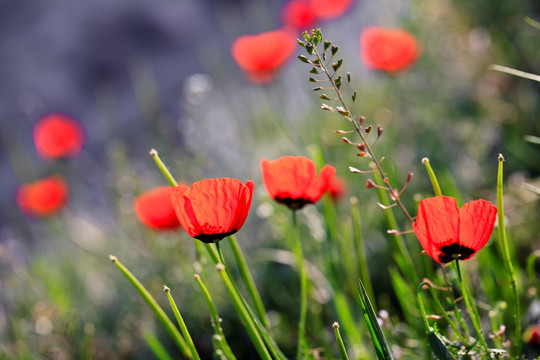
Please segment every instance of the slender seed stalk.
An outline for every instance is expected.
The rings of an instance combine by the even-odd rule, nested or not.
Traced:
[[[512,316],[515,328],[514,337],[514,341],[512,341],[512,348],[514,356],[521,355],[522,339],[521,321],[519,299],[519,295],[517,287],[517,278],[513,266],[508,247],[505,226],[503,196],[503,166],[504,158],[502,154],[499,154],[498,161],[499,161],[497,181],[497,185],[498,231],[500,243],[503,255],[503,259],[511,284],[513,297],[512,300],[513,307],[512,312]]]
[[[436,305],[440,312],[448,323],[452,328],[456,334],[466,347],[470,346],[470,344],[461,333],[458,328],[455,321],[452,321],[436,295],[434,290],[430,283],[423,281],[418,287],[417,291],[418,301],[420,305],[420,310],[425,318],[425,312],[423,308],[423,302],[421,305],[421,291],[425,285],[427,286]]]
[[[184,356],[192,360],[193,358],[189,348],[181,334],[157,302],[137,278],[120,262],[116,256],[109,255],[109,259],[114,263],[137,290],[149,306],[154,312],[160,321],[165,327],[173,339]]]
[[[479,341],[485,349],[487,354],[489,354],[489,348],[487,344],[483,335],[478,314],[471,300],[470,295],[463,281],[458,258],[455,261],[456,270],[458,275],[458,279],[461,289],[463,297],[470,315],[471,320],[476,331],[478,336]]]
[[[294,239],[295,242],[294,249],[296,256],[297,264],[300,280],[300,316],[298,326],[298,345],[296,357],[297,360],[302,359],[302,352],[307,350],[307,345],[305,337],[305,327],[307,312],[307,277],[304,266],[302,249],[300,236],[300,232],[297,220],[296,210],[292,210],[292,223]]]
[[[431,166],[427,157],[426,157],[422,159],[422,162],[425,166],[433,188],[435,196],[441,196],[442,192],[436,176]]]
[[[401,271],[414,283],[419,283],[419,277],[416,271],[413,260],[403,238],[400,234],[394,234],[390,236],[395,240],[392,248],[397,249],[397,251],[401,256],[404,262],[398,262]],[[386,216],[388,225],[390,229],[398,229],[398,223],[391,208],[384,211]],[[389,202],[387,194],[383,189],[377,188],[380,203],[384,206],[388,206]],[[377,184],[381,184],[383,180],[378,173],[374,173],[374,179]]]
[[[212,298],[209,291],[206,287],[198,274],[194,274],[194,278],[203,293],[212,317],[212,323],[214,330],[215,334],[219,336],[220,338],[219,344],[221,349],[228,360],[235,360],[236,358],[234,355],[227,342],[224,334],[221,327],[221,319],[218,314]]]
[[[194,344],[188,329],[170,292],[170,288],[164,285],[163,288],[167,295],[168,299],[181,331],[183,336],[187,342],[190,349],[192,355],[194,360],[200,360],[197,350]]]
[[[257,289],[251,273],[248,266],[243,253],[234,235],[230,235],[229,238],[229,243],[231,244],[231,248],[242,278],[247,290],[250,297],[253,302],[255,309],[259,318],[265,327],[269,328],[269,321],[263,304],[262,299]]]
[[[335,335],[339,350],[341,360],[349,360],[346,349],[339,330],[339,324],[335,321],[332,326],[333,326]]]
[[[178,184],[168,169],[159,156],[158,152],[154,149],[150,149],[150,155],[152,156],[158,167],[167,181],[168,181],[171,186],[177,186]]]
[[[355,116],[352,116],[348,105],[344,100],[341,92],[333,77],[330,73],[316,46],[314,46],[313,51],[317,58],[318,66],[324,72],[333,88],[343,109],[340,113],[347,120],[352,123],[356,131],[365,145],[365,151],[373,160],[377,171],[384,180],[386,176],[380,165],[380,162],[373,152],[372,148],[362,130],[361,126],[357,121]],[[406,209],[394,190],[394,189],[389,182],[384,182],[391,194],[396,194],[395,200],[398,205],[408,220],[412,223],[413,219]]]

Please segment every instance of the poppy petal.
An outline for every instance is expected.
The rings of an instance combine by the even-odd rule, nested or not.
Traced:
[[[50,114],[40,119],[33,128],[33,138],[37,153],[44,159],[53,159],[62,157],[75,156],[79,154],[82,148],[85,138],[84,130],[81,124],[67,115],[61,114]]]
[[[422,200],[419,204],[417,219],[413,224],[413,229],[423,248],[435,261],[440,262],[441,248],[458,242],[459,212],[455,198],[444,196],[438,196]]]
[[[68,185],[64,179],[58,175],[54,175],[38,180],[32,183],[23,184],[18,187],[16,194],[16,201],[20,209],[28,216],[42,217],[51,215],[58,211],[66,204],[69,193]]]
[[[329,189],[330,183],[336,171],[334,167],[329,165],[325,165],[321,170],[320,174],[316,179],[311,185],[309,189],[307,194],[307,198],[313,202],[317,202],[324,193]]]
[[[460,211],[460,243],[461,245],[474,250],[475,252],[481,249],[487,242],[491,236],[496,218],[497,209],[491,202],[484,200],[476,200],[465,204]]]
[[[176,229],[180,225],[171,202],[170,195],[170,186],[161,186],[155,188],[140,195],[136,199],[134,203],[134,211],[141,222],[146,226],[156,230]]]
[[[178,220],[183,229],[191,236],[194,237],[197,233],[197,222],[193,222],[191,217],[189,217],[185,209],[186,207],[184,193],[188,190],[188,186],[181,184],[180,185],[170,188],[170,194],[171,202],[175,211]]]

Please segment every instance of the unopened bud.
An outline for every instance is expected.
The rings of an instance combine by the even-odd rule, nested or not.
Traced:
[[[361,143],[356,145],[359,150],[364,151],[365,151],[365,143]]]
[[[379,138],[381,136],[384,130],[381,126],[379,126],[377,128],[377,132]]]
[[[368,126],[365,130],[366,134],[369,134],[371,132],[372,128],[371,124],[370,126]]]
[[[370,179],[369,178],[366,182],[365,188],[368,189],[370,189],[376,187],[375,183]]]
[[[407,178],[407,184],[410,183],[411,180],[413,176],[413,173],[411,172],[409,172]]]
[[[363,125],[365,121],[365,117],[364,116],[360,116],[359,119],[361,125]]]

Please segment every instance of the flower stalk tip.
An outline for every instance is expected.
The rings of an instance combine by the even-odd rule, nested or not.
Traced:
[[[109,255],[109,260],[114,263],[118,261],[118,258],[117,257],[113,255]]]
[[[170,291],[170,288],[165,285],[163,285],[163,291],[167,293],[171,292]]]

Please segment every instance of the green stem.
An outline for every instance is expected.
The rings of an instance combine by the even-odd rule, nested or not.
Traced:
[[[237,296],[240,300],[241,305],[246,313],[248,314],[252,322],[253,322],[258,333],[263,339],[268,348],[275,359],[280,360],[286,360],[286,358],[283,354],[266,328],[262,324],[255,315],[254,311],[250,307],[243,297],[234,283],[226,268],[224,272],[226,274],[232,287],[230,290],[235,292]],[[207,244],[206,248],[209,252],[210,256],[216,265],[220,264],[220,256],[217,252],[215,248],[210,245],[212,244]],[[237,308],[237,312],[239,311]]]
[[[248,266],[243,253],[239,246],[235,236],[231,235],[229,238],[229,243],[231,244],[231,248],[242,278],[243,280],[249,295],[255,307],[255,310],[260,320],[264,325],[265,327],[269,328],[269,321],[267,317],[266,312],[260,295],[257,289],[251,273]]]
[[[154,149],[150,149],[150,155],[152,156],[158,167],[167,181],[168,181],[171,186],[177,186],[178,184],[168,169],[159,156],[158,152]]]
[[[424,282],[421,282],[417,289],[417,299],[422,318],[423,321],[426,329],[426,333],[428,333],[432,331],[432,330],[427,320],[427,316],[426,314],[422,296],[422,287],[426,284],[428,283]]]
[[[458,258],[456,259],[455,264],[459,282],[464,300],[468,309],[471,320],[476,331],[481,344],[485,349],[487,354],[489,354],[489,348],[482,333],[479,316],[475,308],[473,308],[474,305],[471,300],[470,295],[463,281]]]
[[[300,236],[300,232],[297,220],[296,210],[292,210],[292,223],[294,239],[294,251],[296,256],[297,264],[300,280],[300,314],[298,326],[298,343],[296,359],[298,360],[302,358],[302,352],[307,350],[307,345],[305,337],[305,326],[307,314],[307,278],[304,265],[302,249]]]
[[[421,291],[425,285],[427,286],[435,303],[438,308],[440,312],[448,323],[452,328],[456,334],[466,347],[470,346],[469,342],[466,340],[459,330],[456,323],[452,321],[436,295],[434,290],[432,286],[429,282],[423,281],[419,286],[417,290],[418,301],[420,305],[422,314],[425,318],[425,312],[423,308],[423,305],[421,297]],[[429,326],[427,326],[428,332],[429,330]],[[424,322],[427,323],[427,318]]]
[[[163,288],[167,295],[170,304],[179,326],[183,336],[187,342],[188,345],[191,351],[192,355],[195,360],[200,360],[200,358],[197,351],[190,334],[184,321],[174,300],[170,292],[170,288],[164,285]]]
[[[234,306],[252,341],[260,357],[266,360],[271,360],[272,358],[261,337],[255,325],[253,320],[243,304],[241,297],[229,276],[223,264],[219,263],[216,267],[230,296]],[[218,246],[218,252],[220,252]]]
[[[519,356],[521,353],[521,333],[522,333],[521,329],[519,297],[517,286],[517,279],[514,270],[509,251],[506,234],[504,216],[503,191],[503,167],[504,157],[500,153],[497,161],[499,161],[497,181],[497,185],[498,231],[500,243],[503,254],[503,258],[506,269],[509,275],[511,284],[513,297],[512,301],[513,305],[512,317],[514,322],[515,330],[514,340],[512,343],[512,347],[514,356]]]
[[[169,355],[164,347],[154,335],[150,331],[146,330],[142,330],[141,332],[146,342],[158,360],[173,360],[173,358]],[[94,358],[90,357],[89,359]]]
[[[335,321],[332,326],[333,326],[335,335],[339,350],[340,354],[341,360],[349,360],[344,343],[341,336],[339,329],[339,324]]]
[[[442,194],[437,178],[431,166],[427,157],[426,157],[422,159],[422,162],[425,166],[433,188],[435,196],[441,196]]]
[[[390,235],[394,241],[392,248],[397,250],[398,255],[400,255],[403,261],[398,261],[398,265],[403,273],[406,274],[409,280],[414,283],[419,283],[419,277],[417,273],[410,253],[402,236],[398,234]],[[397,221],[391,208],[384,210],[389,228],[397,231],[399,228]],[[380,203],[384,206],[389,206],[389,200],[385,190],[377,187]],[[373,172],[376,185],[383,185],[384,183],[382,178],[378,172]]]
[[[216,335],[220,336],[220,342],[219,340],[220,347],[227,359],[232,360],[236,359],[226,340],[226,339],[221,327],[221,320],[218,314],[210,293],[202,281],[199,275],[195,273],[194,278],[202,291],[206,301],[212,317],[212,324]]]
[[[117,257],[110,255],[109,258],[120,270],[124,275],[132,284],[137,290],[149,306],[154,312],[160,321],[165,327],[178,346],[183,355],[190,359],[193,358],[191,353],[183,337],[163,310],[152,296],[134,275],[121,263],[119,261]]]
[[[357,253],[357,260],[360,272],[360,278],[361,278],[365,288],[368,295],[373,301],[374,306],[376,309],[376,299],[374,295],[368,265],[367,256],[366,256],[361,226],[360,215],[358,204],[358,199],[354,197],[350,199],[351,209],[351,214],[354,237],[356,251]]]

